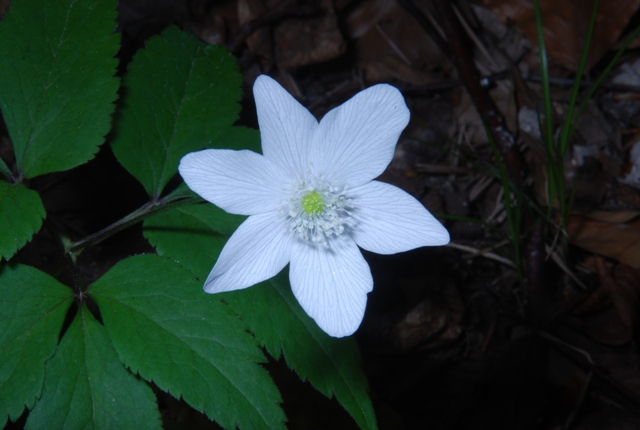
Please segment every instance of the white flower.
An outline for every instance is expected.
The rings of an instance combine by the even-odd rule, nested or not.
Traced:
[[[255,81],[254,89],[263,155],[245,150],[210,149],[188,154],[181,160],[179,171],[189,187],[205,199],[230,213],[249,216],[227,242],[205,283],[205,292],[216,293],[246,288],[275,276],[289,263],[292,291],[302,307],[327,334],[337,337],[350,335],[357,329],[363,318],[367,297],[373,286],[370,270],[358,247],[380,254],[392,254],[424,246],[444,245],[449,241],[449,233],[417,200],[397,187],[373,180],[383,172],[392,159],[398,137],[409,121],[409,111],[400,92],[392,86],[380,84],[363,91],[330,112],[319,122],[275,81],[267,76],[261,76]]]

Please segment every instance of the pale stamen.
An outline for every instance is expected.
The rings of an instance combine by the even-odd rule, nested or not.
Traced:
[[[285,214],[288,222],[290,232],[296,234],[303,240],[326,245],[329,239],[341,235],[352,221],[351,212],[351,200],[346,197],[347,187],[338,188],[321,176],[315,175],[309,170],[305,178],[296,181],[292,184],[290,199],[281,207],[281,212]]]

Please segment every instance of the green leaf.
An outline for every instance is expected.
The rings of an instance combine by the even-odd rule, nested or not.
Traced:
[[[219,138],[217,142],[214,141],[208,148],[215,149],[225,149],[240,150],[247,149],[257,153],[261,153],[260,136],[259,131],[255,129],[240,126],[236,126],[228,129],[226,133]]]
[[[258,131],[254,129],[240,126],[235,126],[227,129],[227,132],[216,140],[210,143],[207,148],[220,149],[222,148],[238,150],[247,149],[260,153],[260,136]],[[166,202],[169,202],[188,197],[197,197],[197,194],[189,189],[185,182],[182,183],[162,199]]]
[[[0,180],[0,261],[3,257],[8,260],[10,258],[31,239],[34,233],[38,231],[42,225],[42,221],[46,214],[40,198],[37,192],[31,190],[20,184],[14,185]]]
[[[203,293],[201,283],[196,281],[191,273],[170,260],[155,255],[144,255],[130,258],[119,263],[88,288],[99,305],[105,326],[120,357],[125,365],[145,379],[153,382],[177,398],[181,396],[195,409],[203,411],[225,428],[284,428],[285,415],[279,407],[280,395],[268,374],[258,363],[264,362],[264,356],[241,322],[231,310],[216,297]]]
[[[72,301],[72,291],[54,279],[34,268],[27,266],[13,266],[5,265],[0,270],[0,354],[0,424],[4,424],[8,416],[12,420],[16,420],[21,414],[25,406],[31,408],[41,391],[45,373],[45,362],[54,354],[65,315]]]
[[[11,170],[8,167],[2,158],[0,158],[0,173],[8,179],[11,178],[12,174]]]
[[[118,62],[114,57],[119,47],[119,36],[115,32],[116,0],[62,0],[43,2],[39,0],[14,0],[0,25],[0,104],[14,147],[18,170],[26,177],[30,178],[51,172],[66,170],[84,163],[92,158],[110,128],[110,116],[113,111],[119,82],[114,73]]]
[[[211,204],[200,204],[179,207],[165,211],[144,220],[143,227],[143,235],[156,247],[159,254],[168,256],[198,275],[201,279],[205,279],[217,259],[222,248],[230,236],[246,217],[230,214]]]
[[[119,360],[106,331],[93,317],[83,305],[65,334],[54,356],[47,362],[45,379],[41,397],[36,403],[28,418],[25,429],[53,428],[58,429],[81,429],[85,428],[108,429],[161,429],[162,427],[154,393],[148,385],[126,370]]]
[[[198,197],[198,195],[189,189],[187,185],[183,182],[177,187],[172,191],[163,197],[163,201],[167,202],[171,202],[187,198]]]
[[[230,214],[211,204],[199,204],[172,209],[146,219],[143,224],[144,228],[143,233],[150,242],[155,245],[162,243],[166,239],[170,240],[169,255],[184,266],[195,273],[204,274],[210,271],[222,248],[230,236],[247,217]],[[223,148],[237,150],[249,149],[255,152],[260,152],[260,136],[257,130],[244,127],[230,127],[227,132],[209,145],[210,149],[219,149]],[[183,183],[166,197],[178,198],[196,195]],[[163,247],[157,247],[158,252],[163,255]]]
[[[375,414],[367,390],[367,380],[360,366],[359,350],[353,338],[336,339],[326,335],[302,309],[292,294],[286,276],[281,273],[278,277],[245,290],[223,294],[224,299],[241,316],[262,346],[277,360],[283,353],[289,367],[298,373],[302,380],[307,380],[328,398],[333,394],[336,398],[352,416],[361,428],[376,429]],[[202,279],[206,279],[226,240],[242,221],[244,217],[229,214],[209,203],[172,209],[149,218],[144,221],[144,234],[160,254],[171,257]]]
[[[329,336],[321,330],[313,320],[306,314],[292,294],[286,273],[281,272],[278,276],[249,289],[222,294],[224,300],[239,314],[262,345],[276,359],[283,355],[289,367],[295,371],[303,381],[307,380],[319,391],[327,397],[334,395],[338,401],[349,413],[362,429],[377,429],[375,413],[368,392],[368,381],[361,367],[361,358],[357,344],[352,337],[337,339]]]
[[[160,195],[167,182],[176,174],[179,161],[185,154],[206,147],[223,135],[238,117],[241,79],[234,57],[222,46],[207,46],[190,34],[184,33],[175,27],[170,27],[159,36],[154,37],[147,42],[146,47],[136,54],[128,69],[124,82],[126,90],[120,119],[117,124],[112,148],[120,163],[142,184],[149,195]]]

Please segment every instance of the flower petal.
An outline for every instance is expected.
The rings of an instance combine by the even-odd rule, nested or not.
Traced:
[[[331,247],[322,246],[296,240],[293,243],[290,268],[290,280],[293,293],[307,314],[313,318],[322,330],[334,337],[343,337],[353,333],[361,323],[366,306],[367,294],[374,287],[370,269],[356,245],[350,238],[337,238],[331,242]]]
[[[279,273],[288,264],[291,251],[292,237],[286,229],[277,213],[264,214],[251,216],[240,225],[225,245],[219,257],[205,283],[204,290],[208,293],[216,293],[247,288],[272,277]]]
[[[409,250],[424,246],[446,245],[449,241],[449,233],[436,218],[431,215],[425,207],[413,197],[399,188],[382,182],[374,181],[351,190],[350,197],[354,204],[353,216],[356,222],[353,232],[353,237],[358,246],[369,251],[380,254],[392,254]]]
[[[247,150],[238,151],[218,149],[209,149],[188,154],[183,157],[179,166],[179,172],[189,187],[200,196],[230,213],[245,215],[251,215],[276,210],[286,198],[284,173],[275,165],[261,155]]]
[[[368,182],[381,174],[391,161],[399,136],[409,121],[410,113],[400,92],[390,85],[379,84],[357,94],[345,103],[326,114],[315,133],[310,156],[318,173],[352,187]]]
[[[273,79],[265,75],[261,75],[256,80],[253,88],[261,137],[262,150],[265,157],[282,167],[292,178],[297,178],[301,172],[308,168],[308,152],[312,133],[317,127],[318,123],[314,116]]]

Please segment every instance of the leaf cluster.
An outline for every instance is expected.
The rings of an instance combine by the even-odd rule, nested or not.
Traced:
[[[160,428],[162,424],[153,386],[185,401],[225,428],[286,428],[279,390],[263,365],[266,353],[279,360],[282,356],[291,369],[327,396],[335,396],[362,429],[377,427],[356,344],[352,339],[333,339],[324,334],[301,309],[292,295],[286,277],[281,275],[257,287],[236,293],[206,295],[201,285],[228,238],[243,219],[202,203],[184,185],[174,186],[179,161],[186,153],[205,148],[259,149],[259,132],[234,125],[240,111],[241,79],[234,57],[221,46],[210,46],[172,26],[148,41],[132,60],[122,81],[116,76],[119,37],[116,31],[116,0],[63,0],[52,2],[15,0],[0,23],[0,108],[9,133],[15,159],[0,159],[0,328],[0,424],[19,419],[27,408],[26,428]],[[76,241],[60,236],[68,262],[73,267],[79,252],[142,220],[144,235],[158,253],[125,257],[89,285],[64,285],[52,269],[17,264],[15,256],[40,230],[49,212],[37,190],[30,187],[31,179],[89,164],[106,140],[121,165],[139,182],[149,198],[139,209],[101,231]]]

